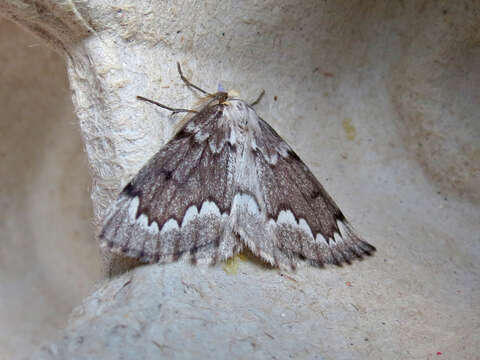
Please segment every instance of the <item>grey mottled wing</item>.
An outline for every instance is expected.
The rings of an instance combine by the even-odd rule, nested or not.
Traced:
[[[227,140],[230,136],[230,127],[224,122],[217,121],[222,115],[222,106],[211,106],[206,108],[196,115],[156,154],[149,161],[123,190],[118,199],[111,207],[105,219],[100,237],[102,246],[107,247],[116,252],[148,262],[162,262],[175,260],[184,255],[191,256],[194,261],[198,258],[206,258],[214,262],[219,254],[223,260],[241,249],[241,245],[225,226],[231,205],[234,192],[232,166],[236,149]]]
[[[374,248],[356,235],[339,209],[307,167],[273,129],[255,114],[253,109],[242,101],[233,99],[229,103],[207,106],[190,120],[140,171],[125,188],[108,212],[100,237],[103,246],[131,257],[150,262],[167,262],[188,254],[193,260],[203,258],[210,262],[226,259],[246,246],[267,262],[280,267],[295,267],[300,260],[308,260],[311,264],[320,266],[326,263],[341,264],[374,252]]]
[[[296,267],[298,260],[306,260],[314,265],[321,266],[326,263],[341,264],[372,253],[376,249],[356,235],[340,210],[305,164],[275,131],[259,117],[260,131],[255,138],[254,160],[259,178],[260,193],[265,197],[259,200],[264,204],[267,221],[262,230],[253,230],[244,234],[249,248],[256,254],[275,265]]]

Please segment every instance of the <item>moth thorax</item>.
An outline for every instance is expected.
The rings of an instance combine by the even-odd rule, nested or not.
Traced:
[[[226,102],[226,115],[232,122],[239,132],[243,134],[248,131],[250,114],[249,113],[249,109],[243,101],[237,99],[233,99]]]

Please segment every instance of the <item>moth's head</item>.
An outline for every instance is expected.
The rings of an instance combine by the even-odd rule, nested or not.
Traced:
[[[218,104],[222,104],[226,103],[229,98],[229,94],[226,92],[217,92],[213,94],[212,93],[213,100],[217,100],[218,102]]]
[[[215,98],[217,98],[219,102],[219,104],[227,104],[228,106],[228,100],[234,99],[238,99],[239,98],[239,94],[240,93],[235,90],[226,91],[220,83],[218,86],[217,93],[214,94]]]

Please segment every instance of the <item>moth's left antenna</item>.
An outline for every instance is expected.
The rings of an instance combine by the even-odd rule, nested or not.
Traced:
[[[181,78],[184,83],[189,87],[191,87],[205,94],[210,96],[214,96],[215,95],[211,94],[197,86],[193,84],[184,76],[179,62],[177,62],[177,68]]]
[[[141,96],[140,96],[135,97],[139,100],[145,101],[151,103],[167,110],[172,111],[173,114],[177,113],[186,112],[197,113],[198,111],[187,109],[172,108],[168,106],[167,106],[155,101]]]

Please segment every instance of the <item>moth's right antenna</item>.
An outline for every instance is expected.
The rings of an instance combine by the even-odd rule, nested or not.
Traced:
[[[253,107],[254,105],[258,104],[265,94],[265,90],[262,89],[262,91],[256,100],[252,103],[249,105]]]

